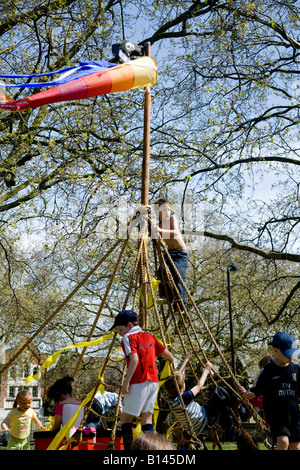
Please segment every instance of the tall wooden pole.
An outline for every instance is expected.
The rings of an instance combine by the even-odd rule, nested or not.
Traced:
[[[150,86],[144,88],[144,119],[143,142],[142,178],[141,199],[141,204],[145,206],[149,206],[149,193],[150,163],[150,125],[151,103],[151,93]],[[146,321],[145,314],[147,310],[147,286],[145,283],[142,288],[144,299],[144,307],[140,302],[140,320],[141,326],[146,326],[145,321]],[[149,222],[147,222],[148,210],[145,214],[141,214],[143,221],[140,226],[140,228],[143,233],[147,233],[147,227],[144,226]],[[141,270],[141,283],[146,280],[147,270],[143,260],[142,261]],[[151,56],[151,44],[149,42],[145,44],[145,56]],[[147,250],[147,242],[145,238],[144,243],[144,250]],[[142,256],[141,259],[145,260],[146,256]]]
[[[144,124],[143,147],[143,152],[142,175],[142,180],[141,203],[144,205],[148,205],[149,201],[149,173],[150,151],[150,124],[151,102],[151,94],[150,87],[146,87],[145,90],[144,113]],[[145,44],[145,55],[150,56],[151,54],[151,47],[150,42]]]

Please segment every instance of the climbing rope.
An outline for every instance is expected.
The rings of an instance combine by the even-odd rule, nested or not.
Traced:
[[[178,277],[194,307],[209,336],[224,364],[226,369],[238,389],[239,385],[228,364],[223,354],[214,339],[208,327],[196,305],[186,285],[183,281],[161,237],[153,246],[158,252],[160,266],[162,268],[162,276],[167,275],[166,281],[171,289],[172,296],[177,305],[180,318],[191,347],[199,363],[203,366],[204,364],[198,353],[199,351],[207,363],[207,358],[200,342],[193,323],[182,300],[171,273],[162,254],[162,250],[168,257],[172,268]],[[147,329],[147,292],[149,289],[153,300],[153,306],[163,344],[166,347],[170,340],[165,337],[168,335],[168,328],[164,329],[166,326],[166,318],[163,310],[163,306],[161,306],[164,327],[163,327],[151,281],[147,247],[147,241],[144,230],[139,239],[138,253],[123,308],[125,309],[133,286],[135,283],[134,305],[136,301],[137,291],[137,277],[139,276],[140,283],[143,293],[144,303],[139,307],[143,309],[145,329]],[[173,364],[170,369],[175,378],[175,382],[182,409],[185,414],[191,438],[196,442],[200,438],[195,435],[193,427],[183,402],[174,371]],[[175,328],[184,351],[186,352],[186,347],[179,327],[174,314],[170,299],[168,299],[168,306],[174,320]],[[118,261],[106,290],[105,300],[106,299],[122,256],[120,253]],[[114,442],[116,430],[118,413],[116,412],[114,424],[111,437],[111,444]],[[91,408],[92,401],[91,401],[84,418],[80,426],[82,432],[86,417]],[[216,377],[221,380],[236,393],[236,392],[215,370],[214,372]],[[122,377],[122,381],[119,392],[119,404],[121,391],[126,369],[124,364]],[[216,429],[213,429],[212,434],[214,441],[219,445]],[[255,447],[251,437],[242,429],[245,438]],[[193,333],[198,347],[194,348],[194,343],[191,336],[190,331]],[[106,357],[106,363],[102,369],[103,373],[108,360],[110,353]],[[214,376],[211,377],[212,382],[216,385]],[[157,267],[156,253],[154,256],[156,267]],[[235,418],[237,425],[238,421],[234,414],[233,410],[231,410]],[[193,373],[196,379],[196,375],[192,368]],[[99,315],[96,316],[98,321]]]
[[[200,341],[193,322],[182,299],[166,261],[167,257],[171,268],[176,274],[192,306],[203,326],[211,342],[214,346],[235,388],[232,388],[230,384],[213,369],[213,374],[209,376],[212,382],[216,386],[216,379],[221,381],[238,396],[252,415],[261,431],[265,432],[266,428],[264,422],[248,401],[239,394],[239,384],[196,304],[194,299],[177,269],[170,255],[167,247],[160,235],[153,242],[154,259],[156,272],[160,269],[163,283],[170,288],[172,299],[170,299],[168,289],[166,293],[169,315],[165,314],[163,305],[160,306],[161,312],[159,311],[154,290],[152,286],[147,244],[148,240],[149,220],[149,214],[143,216],[139,233],[137,253],[134,268],[132,272],[123,306],[125,310],[133,291],[133,310],[135,309],[138,293],[142,293],[143,303],[140,299],[140,316],[145,330],[149,329],[148,318],[148,305],[147,301],[148,293],[151,293],[153,307],[160,337],[165,348],[171,344],[169,333],[168,321],[173,321],[176,334],[180,342],[183,352],[187,353],[187,346],[182,334],[183,329],[187,341],[198,362],[202,367],[207,360],[207,356]],[[117,247],[124,240],[123,244],[91,328],[87,338],[87,342],[91,339],[96,327],[107,299],[116,274],[128,243],[129,235],[127,232],[127,237],[119,239],[87,274],[35,333],[22,346],[17,352],[1,369],[0,376],[31,343],[34,339],[54,318],[85,283],[89,278]],[[99,388],[104,382],[104,374],[111,357],[116,337],[115,333],[111,342],[109,349],[101,369],[101,375],[98,379],[89,402],[85,407],[85,413],[78,429],[76,438],[81,442],[83,429],[88,415],[91,411],[93,400]],[[185,415],[191,441],[198,442],[199,438],[195,433],[181,396],[173,365],[171,365],[170,370],[175,382],[182,409]],[[121,400],[121,393],[126,371],[126,365],[125,360],[119,389],[118,402],[110,442],[112,447],[116,436],[118,414]],[[232,409],[231,411],[234,421],[252,447],[257,448],[252,439],[241,426]],[[84,346],[73,372],[73,378],[77,373],[87,348]],[[214,427],[212,433],[214,441],[219,447],[219,442],[216,430]],[[191,362],[190,367],[195,380],[196,375]],[[176,316],[179,316],[179,321],[176,321]],[[177,309],[175,314],[174,305]]]
[[[208,335],[215,347],[224,365],[236,388],[234,391],[231,386],[214,370],[214,372],[225,384],[228,387],[237,394],[245,406],[249,411],[255,420],[258,426],[262,432],[265,432],[266,428],[262,419],[254,409],[251,404],[240,395],[239,390],[240,385],[227,362],[222,352],[216,342],[208,326],[200,312],[190,292],[177,269],[169,253],[166,245],[160,235],[159,235],[156,246],[163,248],[165,254],[166,254],[171,265],[192,304]],[[180,294],[176,286],[172,275],[165,261],[163,256],[160,256],[160,260],[162,261],[165,272],[167,273],[169,286],[172,285],[172,290],[176,294],[175,298],[178,303],[178,299],[180,303],[179,313],[192,348],[199,359],[197,352],[193,345],[185,319],[189,321],[189,326],[193,332],[199,348],[206,361],[207,361],[206,355],[201,345],[195,330],[194,325],[181,298]],[[252,440],[252,438],[247,435],[247,439]],[[184,317],[181,311],[182,311],[184,312]]]

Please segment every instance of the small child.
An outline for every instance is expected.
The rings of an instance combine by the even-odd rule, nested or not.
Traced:
[[[48,387],[46,394],[47,394],[47,398],[51,401],[53,400],[55,404],[55,409],[54,424],[51,431],[58,431],[72,418],[79,408],[81,404],[80,401],[73,397],[73,392],[72,383],[74,382],[74,378],[70,376],[66,376],[62,378],[55,381],[55,383]],[[83,407],[80,411],[76,421],[70,431],[70,435],[73,435],[79,426],[84,416],[84,410]]]
[[[222,428],[226,429],[230,429],[232,425],[231,417],[228,408],[234,408],[240,402],[237,396],[225,387],[219,386],[212,392],[208,401],[202,406],[194,400],[197,395],[203,387],[212,368],[212,364],[207,362],[200,378],[191,390],[185,392],[185,368],[193,353],[189,353],[185,358],[182,365],[179,370],[175,372],[173,377],[169,378],[164,385],[167,392],[169,405],[184,430],[189,433],[190,430],[187,419],[178,394],[176,383],[177,382],[180,393],[195,434],[199,435],[205,430],[206,426],[211,427],[215,425],[218,421]]]
[[[159,225],[152,224],[151,230],[153,235],[155,236],[159,234],[165,242],[168,248],[168,251],[173,262],[184,283],[187,269],[188,255],[185,243],[182,237],[175,214],[171,214],[171,210],[170,203],[164,198],[158,198],[154,203],[154,208],[159,220]],[[164,257],[166,263],[171,273],[184,305],[186,304],[185,290],[180,281],[166,253]]]
[[[141,415],[141,421],[142,431],[152,433],[154,432],[152,420],[153,411],[158,391],[158,376],[156,364],[156,357],[161,355],[167,360],[173,362],[173,356],[153,335],[145,331],[140,328],[137,314],[131,310],[122,310],[116,317],[113,325],[109,330],[114,330],[122,337],[121,346],[125,355],[127,364],[127,373],[123,385],[122,392],[124,395],[123,408],[121,416],[121,431],[123,436],[124,446],[125,450],[129,450],[133,439],[132,424],[133,418]]]
[[[274,336],[271,344],[273,348],[274,353],[271,361],[267,362],[260,370],[250,390],[246,391],[244,387],[240,387],[240,391],[245,399],[252,400],[262,396],[265,417],[270,427],[273,442],[276,442],[276,450],[300,450],[300,414],[299,409],[300,387],[300,364],[292,362],[292,359],[300,355],[300,350],[296,345],[297,343],[293,336],[283,332],[278,332]]]
[[[25,389],[18,392],[13,408],[2,423],[1,426],[4,432],[10,432],[7,448],[7,450],[30,450],[30,444],[28,440],[30,434],[31,424],[32,420],[40,430],[47,430],[38,419],[35,411],[31,408],[32,400],[32,395],[30,391]],[[10,422],[11,424],[11,430],[6,425]]]

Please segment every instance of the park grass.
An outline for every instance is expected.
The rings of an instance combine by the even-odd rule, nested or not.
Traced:
[[[224,442],[225,443],[221,443],[222,450],[238,450],[237,447],[236,443]],[[213,447],[213,443],[211,442],[205,442],[205,444],[208,450],[214,450]],[[258,443],[259,450],[268,450],[266,446],[262,443]],[[215,450],[219,450],[217,446],[215,449]]]

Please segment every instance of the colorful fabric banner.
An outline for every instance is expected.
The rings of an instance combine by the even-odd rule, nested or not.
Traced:
[[[110,66],[106,68],[99,63],[90,63],[84,64],[76,70],[73,68],[60,70],[59,73],[63,72],[64,76],[59,79],[55,82],[33,83],[31,87],[38,87],[51,86],[51,88],[34,94],[28,97],[16,100],[12,99],[0,92],[0,109],[7,112],[17,112],[42,106],[53,103],[63,102],[86,99],[101,95],[156,85],[157,77],[157,66],[156,62],[152,57],[144,56],[120,65],[105,63]],[[21,85],[10,85],[18,87],[30,87],[30,83]],[[0,78],[16,78],[16,76],[0,75]],[[80,75],[72,77],[69,75],[75,71]],[[4,82],[1,87],[9,87]],[[22,75],[18,77],[28,77],[30,76]],[[57,82],[59,86],[52,86]],[[42,74],[42,76],[47,76],[47,74]]]

